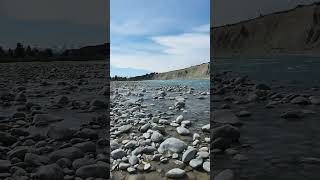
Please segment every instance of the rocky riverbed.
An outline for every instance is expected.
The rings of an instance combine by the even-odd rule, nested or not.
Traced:
[[[173,85],[161,85],[155,86],[154,83],[142,82],[112,82],[111,87],[111,110],[110,114],[111,122],[110,136],[111,140],[110,144],[111,148],[111,167],[113,179],[165,179],[169,178],[178,179],[210,179],[210,157],[209,159],[210,150],[209,97],[209,85],[205,90],[201,90],[179,84]]]
[[[247,76],[243,76],[230,72],[217,71],[211,75],[212,82],[211,103],[212,114],[211,123],[211,162],[214,162],[211,176],[216,180],[230,179],[238,180],[257,179],[262,180],[275,179],[279,180],[318,179],[320,170],[320,142],[319,116],[320,110],[320,90],[319,86],[303,88],[279,82],[265,84],[263,83],[254,81]]]
[[[107,80],[107,68],[106,63],[100,62],[51,62],[45,63],[36,62],[32,63],[14,63],[0,64],[0,175],[0,179],[9,180],[17,179],[22,180],[36,179],[43,180],[75,180],[110,179],[109,164],[109,142],[108,131],[109,127],[108,116],[108,98],[109,88]]]

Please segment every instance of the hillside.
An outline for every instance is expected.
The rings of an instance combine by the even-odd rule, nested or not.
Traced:
[[[226,58],[235,56],[263,58],[286,55],[320,56],[320,7],[319,3],[303,6],[299,6],[291,10],[271,14],[234,24],[211,28],[211,56],[215,58]]]
[[[110,51],[110,45],[109,43],[105,43],[105,44],[93,46],[86,46],[78,49],[74,49],[66,50],[63,54],[63,56],[80,57],[89,57],[93,58],[95,57],[99,59],[104,59],[107,57],[109,57]]]
[[[161,80],[180,79],[209,79],[210,77],[210,70],[209,63],[206,63],[194,66],[178,70],[171,71],[162,73],[152,73],[141,76],[133,77],[134,78],[129,78],[129,80]]]

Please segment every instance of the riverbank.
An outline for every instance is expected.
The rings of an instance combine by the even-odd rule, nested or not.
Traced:
[[[46,179],[50,180],[98,178],[109,179],[109,143],[108,132],[109,128],[108,113],[108,93],[109,86],[106,78],[108,73],[106,63],[68,62],[49,62],[45,63],[33,62],[26,63],[5,63],[0,65],[0,150],[0,179]]]
[[[123,82],[112,82],[111,87],[111,127],[110,131],[111,143],[111,158],[113,179],[165,179],[169,177],[181,179],[209,179],[210,166],[209,155],[210,144],[209,105],[209,83],[201,89],[196,89],[191,86],[184,86],[183,81],[175,82],[152,83],[151,81]],[[201,82],[193,81],[185,83],[191,85],[198,86]]]
[[[281,180],[288,179],[317,179],[320,168],[319,163],[320,158],[318,152],[320,133],[319,127],[320,97],[320,91],[316,84],[307,87],[290,84],[286,81],[282,81],[280,76],[278,81],[271,81],[263,76],[264,72],[258,72],[252,73],[251,70],[258,70],[256,66],[249,67],[250,64],[240,72],[237,65],[226,65],[230,68],[225,69],[224,66],[216,66],[216,72],[212,74],[213,87],[211,100],[213,117],[211,122],[212,126],[223,123],[231,125],[239,131],[240,135],[239,144],[224,144],[224,147],[216,149],[215,142],[218,140],[212,136],[211,150],[213,159],[211,161],[215,162],[214,170],[211,176],[231,176],[238,180],[253,179],[277,179]],[[213,127],[211,131],[215,133],[218,129]],[[249,77],[245,75],[251,73]],[[271,70],[269,67],[265,70]],[[256,78],[260,80],[251,80]]]

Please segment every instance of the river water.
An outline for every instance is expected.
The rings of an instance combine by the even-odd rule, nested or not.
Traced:
[[[268,83],[285,83],[285,84],[303,87],[310,87],[320,85],[320,58],[304,57],[282,57],[284,58],[262,59],[218,59],[213,62],[213,69],[219,71],[232,71],[237,73],[240,75],[247,75],[251,79]]]

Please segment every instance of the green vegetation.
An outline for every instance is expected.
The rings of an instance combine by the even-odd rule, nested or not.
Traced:
[[[0,62],[18,62],[25,61],[23,62],[34,61],[55,61],[64,60],[68,61],[95,60],[106,60],[109,56],[109,44],[106,44],[94,46],[88,46],[78,49],[68,49],[61,52],[55,52],[49,48],[40,49],[33,47],[29,46],[29,45],[25,47],[22,43],[17,43],[16,48],[12,49],[11,48],[7,49],[0,47]]]

